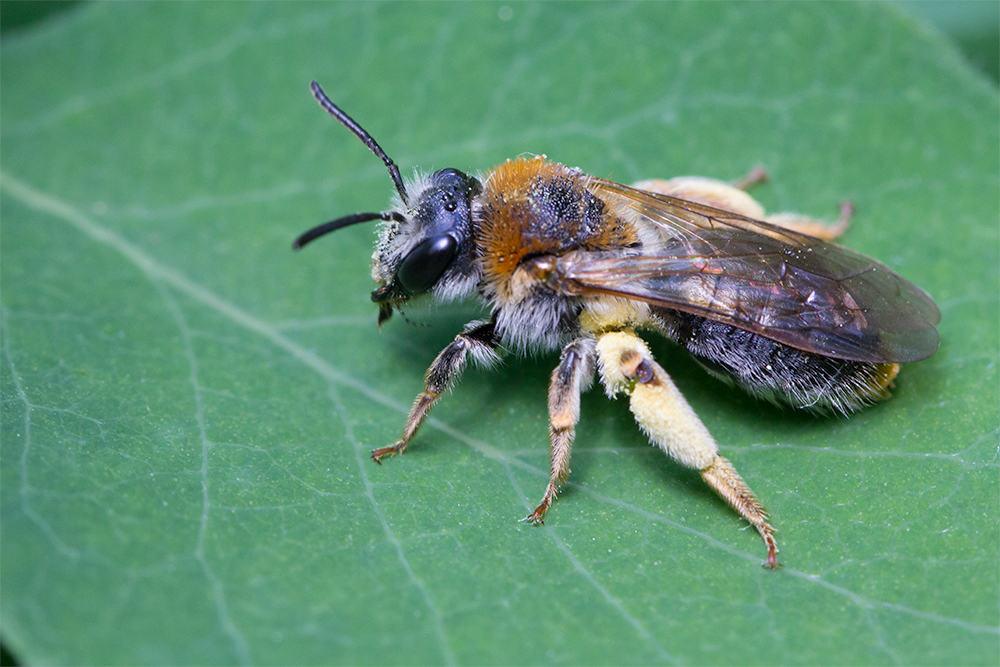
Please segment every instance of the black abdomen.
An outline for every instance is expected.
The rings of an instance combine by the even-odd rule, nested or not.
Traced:
[[[819,411],[835,410],[845,414],[887,397],[898,368],[898,364],[861,362],[833,358],[793,348],[725,323],[670,309],[656,308],[653,312],[662,323],[664,333],[682,345],[714,376],[737,385],[754,395],[771,401]]]

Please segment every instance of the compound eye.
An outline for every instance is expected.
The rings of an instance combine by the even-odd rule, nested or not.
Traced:
[[[458,243],[452,236],[445,234],[427,239],[416,246],[401,262],[396,273],[396,279],[405,292],[412,296],[421,294],[429,290],[443,274],[456,254]]]
[[[437,171],[433,176],[433,181],[435,185],[445,187],[451,187],[462,188],[467,186],[469,178],[462,172],[453,168],[447,168]]]

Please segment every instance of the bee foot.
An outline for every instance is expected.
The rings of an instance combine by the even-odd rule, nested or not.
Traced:
[[[388,456],[392,456],[401,453],[406,444],[405,442],[401,441],[392,446],[374,449],[371,453],[371,457],[374,462],[381,465],[381,458]]]
[[[777,549],[776,543],[771,539],[767,541],[768,545],[768,555],[767,560],[763,567],[772,571],[783,568],[782,564],[778,562],[776,557]]]

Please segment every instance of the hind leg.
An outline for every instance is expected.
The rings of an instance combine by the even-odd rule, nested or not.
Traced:
[[[630,409],[640,427],[652,442],[680,464],[698,471],[702,477],[726,502],[755,527],[767,546],[766,568],[774,569],[781,566],[775,557],[778,551],[773,528],[768,522],[768,514],[754,494],[729,461],[718,454],[717,444],[661,366],[652,357],[645,343],[632,332],[612,332],[600,337],[597,344],[600,377],[610,397],[624,391],[630,398]]]
[[[757,167],[745,177],[733,183],[729,183],[705,177],[687,176],[668,179],[651,179],[638,182],[631,186],[638,189],[696,202],[735,213],[827,241],[835,240],[847,230],[854,207],[848,201],[841,204],[840,217],[836,223],[829,223],[795,213],[780,213],[768,215],[762,206],[745,191],[756,184],[767,180],[768,176],[763,168]]]

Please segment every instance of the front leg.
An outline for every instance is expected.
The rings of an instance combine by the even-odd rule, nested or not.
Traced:
[[[570,452],[580,411],[580,395],[589,385],[593,377],[595,356],[595,340],[588,338],[580,338],[570,343],[563,349],[558,367],[553,372],[550,385],[548,405],[550,420],[550,451],[551,459],[550,478],[543,499],[537,508],[523,520],[534,524],[542,524],[544,516],[570,472],[569,467]]]
[[[373,462],[380,463],[383,457],[401,453],[413,437],[440,395],[452,387],[464,369],[470,354],[478,362],[485,365],[491,365],[497,362],[498,358],[495,350],[498,344],[495,333],[495,327],[493,322],[484,323],[480,321],[471,323],[439,354],[426,372],[424,390],[417,398],[410,411],[401,437],[394,445],[373,450],[371,455]]]

